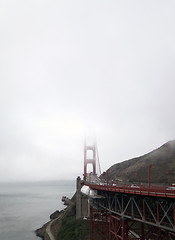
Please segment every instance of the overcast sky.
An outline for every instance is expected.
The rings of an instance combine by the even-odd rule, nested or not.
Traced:
[[[96,136],[102,172],[114,164],[146,153],[175,138],[175,112],[174,108],[175,96],[175,1],[166,0],[127,0],[87,0],[0,0],[0,181],[72,179],[83,173],[83,154],[84,136]]]

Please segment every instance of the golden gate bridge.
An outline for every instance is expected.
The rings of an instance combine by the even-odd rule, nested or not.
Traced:
[[[84,178],[81,182],[81,193],[87,196],[90,207],[90,240],[127,240],[131,239],[144,240],[168,240],[166,239],[175,240],[175,188],[166,186],[155,186],[150,184],[150,177],[149,172],[152,165],[149,166],[148,173],[148,185],[137,185],[117,183],[107,181],[103,181],[97,176],[96,169],[96,145],[86,146],[85,144],[84,151]],[[87,171],[87,167],[90,163],[92,165],[93,171],[89,173]],[[89,150],[91,153],[91,158],[86,157]]]

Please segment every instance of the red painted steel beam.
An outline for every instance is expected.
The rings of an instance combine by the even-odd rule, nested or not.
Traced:
[[[86,183],[84,184],[88,186],[92,189],[97,190],[107,191],[111,192],[126,193],[135,195],[152,196],[160,197],[171,198],[175,198],[175,190],[168,190],[165,188],[154,187],[148,188],[150,187],[145,187],[133,188],[129,186],[119,186],[103,185],[99,185]]]
[[[107,240],[108,238],[109,233],[109,229],[108,218],[107,211],[101,210],[102,211],[92,208],[94,207],[90,206],[90,240]]]

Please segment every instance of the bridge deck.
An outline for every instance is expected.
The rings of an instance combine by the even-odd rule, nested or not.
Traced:
[[[166,189],[169,187],[159,186],[152,186],[149,188],[150,187],[140,186],[135,187],[127,186],[114,186],[110,185],[94,184],[86,182],[85,181],[85,185],[89,186],[91,189],[98,190],[113,192],[124,193],[136,195],[150,196],[159,197],[171,198],[175,198],[175,190],[170,189]]]

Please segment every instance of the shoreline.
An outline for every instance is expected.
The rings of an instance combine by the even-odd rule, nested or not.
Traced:
[[[35,235],[43,240],[56,240],[59,230],[59,229],[66,214],[70,211],[72,206],[74,205],[73,198],[75,195],[75,193],[71,200],[65,197],[62,197],[62,201],[65,203],[63,204],[68,206],[60,211],[57,210],[50,215],[50,221],[49,221],[42,226],[42,227],[35,230]]]
[[[40,228],[36,229],[35,232],[36,236],[41,238],[43,240],[56,240],[57,235],[59,231],[59,228],[61,224],[62,220],[67,212],[68,212],[69,208],[70,207],[67,207],[64,212],[60,213],[59,216],[54,219],[52,219],[46,223]]]

